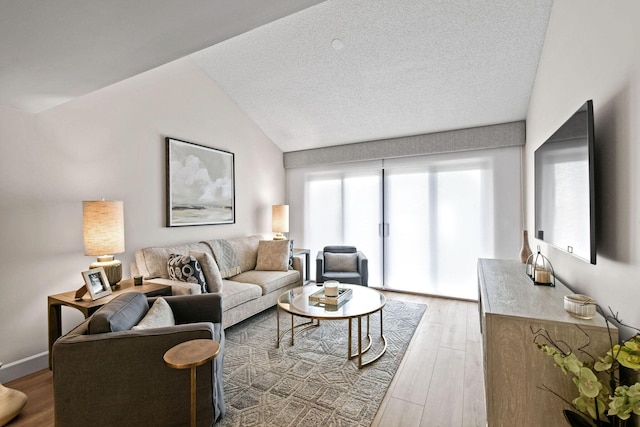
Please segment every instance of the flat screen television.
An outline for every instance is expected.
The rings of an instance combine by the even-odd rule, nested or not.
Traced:
[[[594,123],[592,102],[590,99],[535,151],[535,237],[592,264],[596,263],[594,177]]]

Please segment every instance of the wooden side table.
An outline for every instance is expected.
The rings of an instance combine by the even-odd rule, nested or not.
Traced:
[[[155,296],[170,296],[172,293],[171,286],[145,282],[140,286],[135,286],[132,279],[127,279],[120,282],[111,295],[92,301],[86,293],[81,300],[75,300],[76,291],[72,291],[48,296],[48,323],[49,329],[48,333],[49,343],[48,347],[49,353],[49,368],[52,369],[52,347],[54,343],[62,334],[61,316],[62,306],[74,308],[82,312],[86,319],[101,307],[119,295],[128,292],[136,291],[141,292],[150,297]]]
[[[188,341],[178,344],[170,349],[165,353],[163,358],[167,366],[177,369],[190,369],[191,384],[190,393],[190,415],[192,427],[196,427],[196,368],[215,358],[219,354],[220,348],[219,342],[207,339],[197,339]]]

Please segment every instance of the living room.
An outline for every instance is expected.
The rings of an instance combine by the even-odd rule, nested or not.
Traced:
[[[0,302],[0,361],[5,362],[0,374],[1,384],[46,367],[47,337],[46,296],[71,290],[83,284],[81,274],[94,259],[84,256],[82,246],[82,201],[103,198],[125,201],[126,252],[118,255],[126,270],[137,248],[195,241],[205,233],[212,238],[271,233],[271,205],[289,202],[288,173],[283,164],[283,150],[188,56],[36,113],[26,112],[15,106],[0,106],[2,217],[1,234],[5,243],[1,255],[4,274]],[[634,305],[640,295],[636,282],[640,274],[640,234],[637,217],[640,189],[636,166],[639,162],[640,127],[634,122],[640,107],[640,54],[637,41],[640,37],[634,18],[639,15],[640,7],[633,1],[606,3],[591,0],[553,3],[526,114],[518,119],[526,122],[524,169],[524,200],[513,196],[512,204],[525,212],[525,229],[534,229],[534,150],[588,98],[594,101],[597,162],[597,265],[590,265],[529,236],[531,247],[539,245],[561,279],[577,293],[583,293],[618,312],[627,324],[640,326],[640,314]],[[165,137],[173,137],[233,152],[236,160],[236,223],[209,227],[165,228]],[[63,315],[66,331],[82,321],[82,315],[70,310]],[[304,246],[303,236],[296,234],[296,217],[292,215],[291,237]],[[509,236],[516,260],[521,235]],[[46,93],[52,103],[68,94]],[[2,91],[11,72],[2,70]],[[109,59],[94,58],[109,68]],[[25,48],[35,40],[24,38]],[[292,213],[300,209],[292,204]]]

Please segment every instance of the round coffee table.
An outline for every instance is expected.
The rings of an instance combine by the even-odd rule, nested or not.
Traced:
[[[287,334],[291,333],[291,345],[294,345],[294,336],[308,328],[320,326],[320,320],[335,320],[348,319],[348,359],[358,358],[358,367],[361,368],[376,361],[386,352],[387,342],[383,332],[383,308],[386,303],[386,298],[381,293],[374,289],[358,285],[340,284],[338,288],[351,290],[351,297],[337,305],[326,304],[310,301],[308,297],[323,288],[310,285],[298,287],[282,293],[277,300],[277,346],[279,347],[282,337]],[[382,350],[370,360],[363,362],[362,357],[371,347],[372,343],[370,332],[369,315],[380,312],[380,336],[384,344]],[[355,317],[358,321],[358,353],[352,353],[352,321]],[[280,310],[291,314],[291,327],[280,333]],[[367,317],[367,333],[368,345],[363,350],[362,345],[362,316]],[[309,321],[295,325],[294,316],[310,319]]]
[[[165,353],[163,358],[167,366],[177,369],[185,369],[190,368],[191,378],[191,385],[190,394],[191,400],[190,404],[191,424],[192,427],[196,427],[196,367],[200,366],[213,359],[219,354],[220,346],[218,342],[208,339],[195,339],[178,344],[171,348]]]

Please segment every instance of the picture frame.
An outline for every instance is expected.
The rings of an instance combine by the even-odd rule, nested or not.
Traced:
[[[103,267],[99,267],[82,272],[82,274],[85,284],[86,289],[90,295],[92,300],[95,300],[112,294],[112,290]]]
[[[168,137],[166,141],[166,227],[226,224],[235,224],[235,176],[234,153]]]

